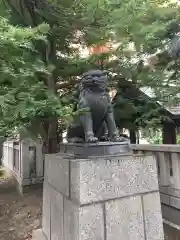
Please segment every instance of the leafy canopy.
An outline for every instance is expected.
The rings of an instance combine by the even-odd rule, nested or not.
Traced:
[[[180,13],[180,6],[175,3],[168,2],[164,0],[146,0],[144,1],[140,0],[136,1],[132,0],[128,1],[108,1],[109,7],[109,29],[111,29],[114,41],[118,42],[119,46],[115,52],[116,60],[111,66],[111,70],[116,73],[121,75],[121,79],[125,79],[133,84],[133,88],[142,88],[151,90],[153,94],[151,99],[147,97],[146,100],[142,94],[138,96],[133,96],[137,92],[126,94],[124,101],[124,108],[118,106],[122,105],[122,98],[116,102],[116,115],[122,116],[124,121],[130,116],[129,123],[135,127],[149,125],[157,125],[157,123],[162,121],[164,117],[164,113],[157,104],[156,108],[153,102],[159,101],[165,106],[171,103],[178,102],[179,98],[177,94],[180,92],[179,83],[179,74],[180,66],[177,60],[176,62],[168,56],[167,50],[175,34],[179,31]],[[117,80],[116,85],[119,89],[119,93],[122,97],[123,82]],[[130,107],[129,111],[127,110],[128,106]],[[125,110],[123,115],[123,109]],[[128,113],[126,117],[126,112]]]
[[[0,83],[0,128],[1,134],[7,133],[18,128],[27,127],[33,122],[35,118],[40,120],[41,122],[43,118],[47,118],[52,115],[59,116],[63,115],[65,117],[66,113],[68,112],[67,107],[62,107],[60,99],[51,92],[46,86],[39,76],[43,76],[50,77],[49,67],[45,65],[41,59],[40,53],[34,48],[34,42],[41,42],[46,45],[47,41],[46,34],[47,36],[49,29],[47,24],[42,24],[35,28],[25,28],[15,27],[9,24],[7,20],[3,18],[0,18],[0,49],[1,53],[0,58],[0,76],[1,74]]]
[[[0,104],[2,109],[0,121],[1,131],[6,132],[22,125],[26,127],[35,122],[35,126],[40,126],[37,122],[41,123],[53,116],[60,119],[61,124],[72,115],[72,109],[69,100],[82,72],[96,66],[98,59],[104,60],[104,67],[117,75],[111,82],[114,88],[121,90],[121,78],[131,82],[137,87],[151,87],[154,91],[156,100],[165,101],[167,95],[174,96],[179,90],[178,65],[170,60],[166,53],[167,47],[178,27],[180,16],[179,6],[164,0],[126,0],[122,1],[106,0],[85,0],[81,1],[65,0],[42,0],[38,1],[20,0],[6,0],[7,6],[6,18],[9,18],[11,25],[2,18],[1,23],[1,41],[2,55],[0,69],[2,76],[0,80],[1,96]],[[128,111],[128,120],[137,127],[137,117],[141,123],[145,119],[145,115],[138,112],[152,111],[152,115],[148,113],[147,121],[148,123],[152,116],[160,113],[147,106],[147,102],[143,101],[144,107],[140,106],[142,102],[134,104],[129,95],[124,100],[124,106],[131,106],[130,110],[124,107],[124,113],[116,108],[118,117],[125,116]],[[78,50],[80,46],[84,49],[90,46],[99,45],[109,41],[115,43],[119,46],[108,54],[97,54],[86,58],[81,56]],[[160,51],[158,58],[158,64],[148,64],[147,57]],[[42,25],[43,21],[49,25],[49,31],[46,25]]]

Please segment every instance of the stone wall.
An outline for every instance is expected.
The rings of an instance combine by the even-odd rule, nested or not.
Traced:
[[[43,231],[44,239],[49,240],[120,240],[160,240],[164,239],[160,200],[158,187],[157,172],[155,159],[151,156],[125,154],[121,154],[92,157],[84,157],[66,153],[59,153],[52,155],[47,155],[45,162],[44,192],[43,199]]]
[[[4,142],[3,147],[3,153],[2,162],[7,171],[11,174],[12,174],[17,183],[18,189],[19,187],[20,192],[24,192],[24,187],[33,185],[38,184],[43,182],[44,172],[44,156],[42,152],[42,144],[40,140],[36,141],[28,140],[23,140],[21,141],[8,141]]]
[[[179,219],[180,213],[180,150],[179,145],[169,145],[167,144],[163,145],[139,144],[137,145],[131,145],[131,149],[136,153],[150,154],[154,156],[157,162],[159,178],[160,200],[161,198],[162,213],[164,220],[167,220],[173,224],[180,226],[180,217]]]

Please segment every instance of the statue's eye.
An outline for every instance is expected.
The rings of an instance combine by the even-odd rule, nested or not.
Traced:
[[[87,81],[91,80],[91,77],[89,76],[85,76],[83,79],[83,81]]]

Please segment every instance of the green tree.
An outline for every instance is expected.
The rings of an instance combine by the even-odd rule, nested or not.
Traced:
[[[37,129],[37,125],[33,126],[34,121],[39,123],[38,127],[42,125],[42,120],[48,118],[52,115],[66,117],[66,114],[69,114],[67,107],[63,107],[60,100],[44,83],[43,78],[48,78],[51,74],[51,66],[45,65],[41,58],[41,54],[34,48],[34,42],[38,42],[46,45],[47,40],[46,36],[49,30],[48,25],[42,24],[35,28],[20,28],[10,25],[6,19],[0,17],[0,41],[1,45],[0,68],[1,75],[0,82],[0,117],[0,127],[1,135],[6,134],[12,134],[12,131],[18,130],[23,131],[23,127],[30,130],[32,126],[35,127],[33,132],[36,133]],[[42,79],[40,81],[40,75]]]
[[[176,63],[173,63],[166,53],[167,46],[173,35],[176,30],[179,20],[179,7],[175,4],[167,4],[165,0],[161,1],[147,1],[140,0],[136,1],[132,0],[128,1],[98,0],[91,0],[76,1],[68,0],[64,1],[54,0],[41,0],[37,1],[23,0],[6,0],[8,18],[13,26],[17,25],[22,28],[31,26],[36,27],[46,21],[50,28],[47,37],[47,41],[33,41],[35,49],[46,68],[51,72],[49,75],[36,73],[38,85],[43,82],[46,89],[44,93],[51,92],[50,100],[58,101],[58,111],[54,110],[53,106],[57,106],[45,103],[45,107],[41,107],[41,115],[34,110],[38,105],[37,101],[33,106],[33,112],[28,129],[34,129],[42,136],[48,147],[48,152],[55,152],[57,148],[58,138],[58,126],[63,127],[65,119],[70,119],[72,109],[69,105],[69,96],[71,96],[79,80],[79,75],[86,70],[93,67],[97,67],[97,59],[105,60],[103,67],[116,74],[115,79],[112,75],[111,82],[112,87],[119,89],[121,85],[122,79],[133,83],[136,88],[147,86],[153,88],[155,93],[154,101],[160,100],[167,101],[166,96],[174,95],[175,91],[178,92],[178,88],[170,85],[170,83],[178,84],[177,71],[174,70]],[[116,43],[120,46],[115,50],[109,53],[99,54],[86,58],[82,58],[75,47],[79,44],[83,47],[102,44],[108,41]],[[148,108],[153,112],[152,114],[157,115],[157,109],[154,113],[151,103],[147,108],[147,102],[143,100],[144,108],[139,109],[139,104],[142,105],[142,101],[137,101],[133,102],[129,99],[130,104],[127,105],[127,96],[123,104],[131,107],[128,115],[132,115],[129,121],[136,127],[141,122],[145,120],[143,124],[151,122],[151,115],[145,119],[143,114],[136,114],[144,111]],[[23,119],[14,118],[14,125],[8,125],[4,117],[4,126],[8,126],[10,130],[22,124],[27,129],[26,121]],[[155,64],[146,65],[146,57],[155,53],[159,61]],[[124,113],[117,113],[118,116],[124,116],[127,112],[127,108],[124,108]],[[130,44],[134,46],[133,50],[128,48]],[[26,102],[24,97],[21,103]],[[38,91],[41,96],[40,86]],[[25,92],[22,88],[21,94]],[[161,53],[157,56],[157,51]]]
[[[128,1],[108,1],[110,14],[109,15],[109,28],[113,33],[113,37],[114,41],[118,42],[119,46],[115,52],[116,60],[112,66],[112,71],[122,76],[120,78],[116,77],[117,90],[119,88],[119,95],[123,97],[122,89],[124,92],[124,80],[131,82],[132,86],[129,90],[124,98],[124,107],[118,105],[122,105],[122,99],[117,100],[116,114],[120,117],[119,121],[124,121],[128,119],[133,128],[137,128],[140,125],[144,127],[147,126],[155,126],[162,121],[167,120],[167,116],[165,116],[160,106],[153,104],[158,101],[159,101],[164,105],[176,103],[179,99],[178,94],[180,90],[179,87],[179,74],[180,66],[177,60],[175,61],[169,57],[167,51],[168,47],[179,28],[180,13],[178,4],[169,2],[162,0],[144,1],[140,0],[136,1],[132,0]],[[152,99],[145,97],[141,94],[137,93],[137,89],[142,87],[147,87],[152,89],[154,93]],[[123,107],[125,110],[124,115],[123,112]],[[128,117],[126,114],[128,111]]]
[[[35,28],[44,22],[50,26],[46,41],[43,42],[35,39],[33,41],[34,49],[38,54],[45,67],[49,70],[50,74],[45,74],[39,73],[40,65],[35,64],[37,73],[36,77],[38,88],[33,88],[29,79],[25,75],[26,83],[26,90],[18,86],[14,86],[21,96],[21,99],[17,99],[16,106],[19,108],[18,104],[27,107],[21,111],[24,115],[18,118],[16,113],[13,114],[13,125],[6,120],[9,118],[2,118],[3,131],[7,133],[8,128],[11,132],[15,129],[23,131],[19,127],[24,125],[24,130],[28,130],[31,134],[35,132],[42,136],[48,148],[48,153],[57,151],[58,137],[58,126],[63,127],[66,120],[69,121],[72,115],[72,109],[67,96],[73,92],[73,88],[78,76],[84,71],[94,66],[95,59],[81,59],[74,46],[79,43],[84,46],[96,44],[107,39],[103,14],[106,11],[105,6],[102,10],[95,0],[92,4],[88,1],[58,1],[43,0],[39,1],[19,0],[15,1],[9,0],[3,3],[7,6],[7,10],[10,23],[15,26],[18,25],[22,32],[25,27],[31,27]],[[27,98],[25,91],[29,93],[30,97],[37,95],[43,97],[44,94],[49,96],[50,102],[45,101],[43,106],[36,101],[32,106],[26,104]],[[32,52],[27,56],[31,59],[36,59]],[[30,112],[31,118],[26,119],[27,112]],[[10,94],[10,88],[6,91]],[[28,62],[28,58],[25,60]]]

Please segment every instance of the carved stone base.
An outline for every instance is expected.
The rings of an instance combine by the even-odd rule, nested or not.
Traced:
[[[70,155],[71,154],[77,158],[99,156],[111,155],[124,154],[129,153],[131,150],[128,141],[126,142],[104,142],[92,143],[88,144],[88,143],[83,144],[79,143],[69,143],[61,144],[61,153],[66,153]]]
[[[128,145],[123,145],[119,143],[101,143],[98,145],[62,144],[60,153],[46,156],[45,165],[45,172],[43,202],[43,232],[47,240],[59,239],[64,240],[90,240],[94,239],[109,240],[129,239],[138,240],[164,240],[160,200],[158,186],[156,162],[153,156],[137,155],[133,155],[128,149]]]

